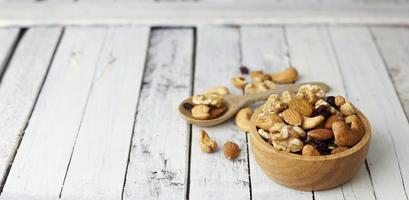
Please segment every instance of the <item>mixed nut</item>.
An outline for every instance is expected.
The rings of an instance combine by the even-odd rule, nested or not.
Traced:
[[[212,153],[216,151],[218,146],[217,147],[217,143],[209,137],[209,136],[204,130],[200,130],[199,137],[200,147],[202,151],[208,153]],[[231,141],[227,141],[223,146],[223,153],[226,158],[232,160],[236,159],[240,154],[240,150],[239,146],[235,143]]]
[[[210,88],[202,94],[194,95],[191,100],[191,102],[187,102],[183,104],[184,109],[191,112],[192,116],[196,119],[203,120],[213,119],[218,117],[225,113],[227,106],[223,102],[223,96],[229,94],[229,90],[226,87],[220,86],[218,87]]]
[[[363,123],[357,115],[357,111],[351,102],[347,101],[341,96],[326,96],[324,90],[317,85],[311,85],[307,84],[300,87],[297,93],[284,92],[280,95],[272,94],[261,108],[262,110],[255,120],[257,131],[262,138],[276,149],[299,154],[313,156],[332,154],[338,153],[347,150],[359,142],[365,133],[365,128]]]

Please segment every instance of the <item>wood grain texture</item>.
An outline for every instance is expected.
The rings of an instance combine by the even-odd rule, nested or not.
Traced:
[[[193,44],[194,38],[192,29],[157,29],[152,32],[150,40],[147,61],[140,98],[132,143],[130,159],[124,192],[123,199],[181,199],[185,198],[187,185],[186,180],[188,163],[189,135],[190,129],[186,122],[179,116],[176,109],[179,101],[191,95],[191,85],[193,58]]]
[[[331,89],[328,95],[340,95],[345,96],[346,93],[344,89],[342,78],[337,61],[337,58],[334,51],[331,39],[328,34],[327,27],[325,26],[287,26],[286,30],[290,56],[292,65],[296,66],[300,74],[299,82],[313,81],[321,81],[329,84]],[[357,175],[343,186],[331,190],[323,191],[314,192],[315,199],[374,199],[373,190],[368,172],[364,166],[362,166]]]
[[[394,82],[395,88],[400,98],[402,104],[406,112],[406,116],[409,117],[409,69],[408,65],[409,61],[409,29],[406,27],[373,27],[371,29],[373,34],[375,38],[376,43],[386,65],[390,76]]]
[[[191,145],[190,178],[190,188],[189,199],[213,199],[222,197],[226,199],[247,199],[250,197],[249,188],[249,182],[246,141],[246,135],[240,131],[234,124],[233,120],[230,120],[216,127],[203,128],[218,144],[219,148],[217,152],[210,154],[202,152],[199,147],[199,127],[193,126],[191,136],[192,140]],[[223,85],[229,88],[232,93],[239,93],[230,83],[230,78],[239,74],[240,56],[239,29],[230,27],[199,27],[197,37],[196,63],[194,85],[194,94],[202,92],[211,87],[219,85]],[[238,144],[241,150],[240,156],[236,160],[232,161],[225,158],[222,151],[223,144],[228,141],[232,141]]]
[[[409,161],[407,154],[409,147],[406,143],[409,139],[409,125],[394,89],[385,66],[367,27],[331,27],[330,32],[333,41],[344,82],[348,98],[363,112],[369,117],[373,130],[373,137],[369,151],[368,162],[368,167],[371,173],[372,183],[375,190],[376,199],[407,199],[407,195],[403,184],[407,181],[407,176]]]
[[[373,4],[351,3],[338,5],[334,4],[312,4],[308,2],[300,3],[286,3],[280,4],[264,0],[266,1],[220,2],[106,2],[102,1],[97,3],[81,1],[73,3],[56,1],[50,2],[45,1],[40,3],[36,2],[29,3],[7,2],[0,5],[0,26],[8,26],[63,25],[111,25],[115,24],[128,25],[141,24],[163,26],[187,26],[213,24],[226,25],[262,24],[266,25],[277,24],[320,24],[324,23],[329,24],[337,23],[346,24],[409,24],[409,4],[403,4],[381,3]]]
[[[2,75],[6,67],[7,61],[13,50],[12,48],[14,43],[15,43],[18,36],[19,29],[17,28],[4,28],[0,29],[0,40],[1,40],[3,44],[0,47],[0,77],[2,77]],[[1,84],[1,79],[0,82]]]
[[[138,98],[144,67],[149,35],[149,27],[121,27],[119,28],[109,28],[99,60],[95,77],[76,141],[71,161],[68,170],[61,197],[68,199],[121,199],[122,192],[128,160],[129,149]]]
[[[286,40],[283,28],[281,27],[268,27],[248,26],[244,26],[240,28],[241,40],[242,64],[253,70],[263,70],[266,72],[270,72],[279,71],[289,66],[290,62]],[[289,189],[274,182],[261,170],[260,166],[256,163],[253,152],[249,152],[250,173],[251,179],[252,199],[268,199],[272,198],[277,199],[312,199],[312,192],[303,192]],[[249,142],[250,140],[250,135],[247,135]],[[252,144],[248,144],[250,150]]]
[[[21,144],[16,156],[2,194],[3,199],[41,199],[56,198],[59,196],[63,181],[80,124],[92,82],[95,73],[95,69],[98,63],[106,32],[106,28],[85,28],[75,27],[66,29],[60,45],[56,54],[46,81],[32,115]]]
[[[4,75],[0,85],[0,139],[0,179],[5,178],[7,169],[14,157],[15,152],[28,120],[45,77],[61,32],[61,28],[43,28],[39,27],[30,29],[26,32],[15,52]],[[7,37],[3,37],[5,43],[4,47],[11,46],[13,38],[16,38],[18,30],[17,29],[8,31]],[[8,53],[3,46],[1,52]],[[0,57],[5,58],[4,54],[0,54]],[[6,33],[1,30],[0,33]]]

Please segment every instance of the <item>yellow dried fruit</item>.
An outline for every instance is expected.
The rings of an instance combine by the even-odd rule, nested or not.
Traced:
[[[280,115],[284,120],[285,121],[289,124],[293,125],[294,126],[300,126],[302,123],[302,119],[303,119],[301,114],[297,111],[291,108],[284,110]]]
[[[300,114],[308,117],[311,116],[312,112],[313,112],[313,108],[311,104],[308,100],[299,98],[294,98],[290,100],[289,104],[289,108],[293,109],[299,112]]]

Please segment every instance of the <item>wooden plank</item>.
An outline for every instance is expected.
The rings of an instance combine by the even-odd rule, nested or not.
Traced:
[[[0,40],[2,41],[2,45],[0,47],[0,80],[4,71],[7,66],[6,65],[9,57],[13,50],[13,46],[15,43],[17,39],[19,30],[16,28],[4,28],[0,29]],[[1,79],[0,81],[1,83]]]
[[[408,66],[409,60],[409,29],[406,27],[374,27],[371,29],[374,35],[376,43],[379,48],[381,54],[387,67],[389,74],[393,81],[398,94],[400,98],[402,104],[405,109],[407,118],[409,115],[409,70]]]
[[[133,139],[130,159],[124,192],[124,199],[184,199],[186,194],[186,181],[188,162],[187,154],[189,149],[189,135],[190,129],[184,120],[177,115],[175,108],[177,102],[191,95],[191,82],[193,59],[193,29],[157,29],[152,32],[148,54],[148,59],[145,72],[144,83],[141,93],[138,108]]]
[[[61,32],[61,28],[49,28],[40,27],[29,29],[25,34],[16,50],[0,85],[0,108],[1,112],[0,119],[0,178],[2,182],[7,175],[7,171],[14,157],[15,152],[28,120],[45,77]],[[10,50],[8,52],[5,47],[12,47],[12,40],[16,39],[18,33],[18,29],[11,29],[6,31],[0,31],[1,34],[9,34],[0,36],[0,38],[4,38],[5,46],[1,46],[1,52],[8,54]],[[5,58],[4,54],[0,54],[0,57]]]
[[[240,131],[234,124],[233,120],[229,121],[216,127],[210,127],[204,128],[213,139],[218,143],[219,149],[216,153],[209,154],[202,152],[199,147],[199,127],[193,126],[191,136],[192,140],[191,145],[190,178],[190,188],[189,199],[216,199],[222,197],[226,199],[247,199],[250,197],[249,186],[249,181],[246,140],[246,135]],[[239,73],[240,58],[239,29],[231,27],[199,27],[198,32],[194,86],[194,93],[199,93],[211,87],[218,85],[223,85],[228,87],[231,92],[235,93],[239,90],[233,88],[229,79]],[[225,158],[222,150],[223,144],[228,141],[232,141],[238,144],[241,150],[240,156],[236,160],[232,161]]]
[[[406,155],[409,150],[409,146],[406,144],[409,139],[409,125],[404,113],[387,71],[367,27],[332,27],[330,31],[343,77],[347,95],[350,100],[368,116],[372,126],[373,136],[368,158],[368,166],[371,173],[372,181],[375,193],[377,199],[407,199],[407,195],[405,192],[404,184],[407,180],[407,174],[409,167],[409,157]]]
[[[340,95],[345,96],[345,92],[341,75],[338,67],[337,60],[326,26],[311,26],[307,27],[303,26],[288,26],[286,30],[289,48],[289,53],[292,65],[296,66],[300,74],[299,82],[316,81],[321,81],[330,84],[331,90],[327,95]],[[374,199],[373,190],[368,172],[363,165],[358,175],[345,185],[328,191],[316,191],[314,194],[316,200],[325,199]]]
[[[366,4],[359,3],[335,4],[288,3],[278,4],[269,1],[221,2],[124,2],[120,3],[103,1],[96,4],[92,2],[81,2],[71,3],[55,1],[56,2],[29,3],[9,2],[3,3],[0,7],[0,26],[11,26],[16,25],[23,26],[46,25],[77,25],[142,24],[162,26],[187,26],[211,24],[225,24],[232,25],[255,24],[300,24],[323,23],[360,24],[409,24],[409,3],[400,5],[388,3]]]
[[[66,30],[62,39],[61,44],[57,52],[44,86],[38,100],[27,128],[25,131],[25,135],[16,156],[2,194],[3,199],[20,199],[24,198],[33,199],[54,199],[59,196],[63,181],[68,165],[89,93],[95,70],[99,60],[100,53],[106,32],[106,28],[87,28],[73,27]]]
[[[289,66],[288,48],[286,42],[284,32],[282,27],[267,27],[245,26],[241,28],[242,64],[253,70],[263,70],[266,72],[278,71]],[[312,199],[312,192],[304,192],[292,190],[282,186],[276,183],[267,177],[255,160],[253,153],[249,153],[251,183],[252,199]],[[247,141],[250,141],[249,135],[247,135]],[[249,143],[249,149],[251,149],[251,144]]]
[[[93,85],[77,138],[61,196],[68,199],[121,199],[122,192],[128,160],[129,149],[139,92],[144,68],[146,51],[148,42],[149,27],[121,27],[119,28],[109,28],[99,60]]]

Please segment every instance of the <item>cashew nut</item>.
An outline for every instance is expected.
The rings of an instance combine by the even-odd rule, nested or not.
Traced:
[[[207,133],[203,130],[200,130],[199,136],[200,142],[200,146],[201,150],[208,153],[212,153],[212,152],[216,151],[217,147],[217,143],[209,137]]]
[[[336,96],[335,99],[335,105],[339,107],[343,105],[345,102],[345,98],[341,96]]]
[[[309,117],[303,116],[303,120],[302,127],[304,129],[311,129],[316,127],[322,123],[325,119],[323,116],[319,115],[315,117]]]
[[[247,107],[242,109],[237,113],[235,120],[237,126],[243,131],[244,131],[248,132],[250,129],[250,119],[253,113],[253,110],[251,108]]]
[[[332,124],[338,121],[342,121],[344,120],[341,114],[333,114],[335,115],[331,115],[326,121],[324,125],[324,128],[328,129],[332,129]]]
[[[258,128],[258,132],[261,137],[267,140],[270,138],[270,133],[266,131],[265,130],[260,128],[259,130]]]
[[[319,156],[320,154],[320,152],[312,145],[308,144],[304,146],[302,150],[302,155],[315,156]]]
[[[340,106],[340,110],[343,115],[346,116],[352,115],[356,113],[355,109],[351,102],[348,101],[346,102]]]
[[[210,117],[209,110],[210,112],[210,108],[208,106],[204,105],[197,105],[193,107],[191,111],[193,117],[197,119],[204,120],[209,118]]]
[[[270,80],[271,77],[267,74],[266,75],[263,71],[259,70],[256,70],[258,71],[254,71],[250,72],[250,77],[251,77],[253,81],[260,82],[262,82],[266,80]]]
[[[227,88],[223,86],[219,86],[211,88],[204,92],[205,94],[214,93],[222,96],[230,94],[229,93],[229,92],[228,88]]]
[[[237,88],[241,89],[245,89],[244,88],[247,84],[247,82],[243,76],[235,76],[237,77],[233,77],[231,80],[231,83]]]
[[[345,122],[341,121],[340,121],[333,123],[332,128],[335,138],[334,142],[339,146],[350,147],[358,143],[365,133],[365,128],[363,122],[355,115],[351,115],[345,118]]]
[[[271,74],[271,80],[277,83],[290,83],[295,82],[298,78],[298,74],[297,70],[293,67],[289,67],[284,70],[280,72]]]

